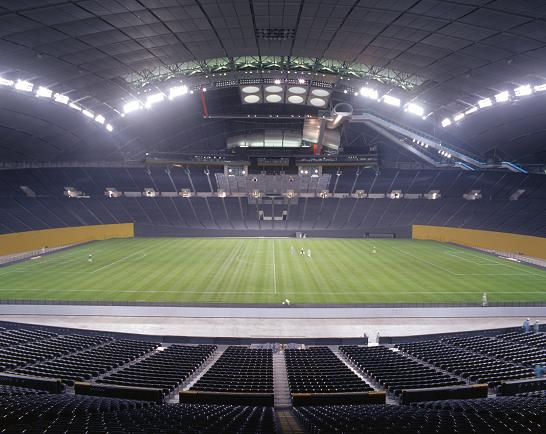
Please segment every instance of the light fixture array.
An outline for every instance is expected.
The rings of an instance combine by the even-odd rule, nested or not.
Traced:
[[[0,77],[0,87],[5,87],[13,89],[19,92],[32,94],[38,98],[48,99],[56,103],[64,105],[71,109],[79,112],[87,118],[93,120],[104,127],[107,131],[112,132],[114,127],[111,124],[106,122],[106,118],[101,114],[97,114],[83,107],[75,102],[71,102],[69,97],[66,95],[58,93],[54,93],[53,90],[43,86],[36,86],[30,81],[19,79],[13,80]]]
[[[389,94],[380,95],[378,90],[370,87],[362,87],[359,92],[354,92],[354,96],[356,97],[360,96],[374,101],[381,102],[394,107],[402,107],[402,103],[401,99]],[[412,102],[407,102],[403,107],[404,111],[411,114],[422,118],[423,120],[427,118],[425,115],[425,108],[417,104]],[[344,90],[344,93],[347,93],[347,90]]]
[[[281,103],[300,105],[307,105],[319,108],[325,108],[327,105],[332,92],[332,89],[313,81],[302,78],[296,79],[283,79],[277,78],[273,79],[241,80],[240,85],[241,101],[245,104],[270,103],[270,104]]]
[[[121,116],[143,109],[151,109],[156,104],[168,100],[172,100],[185,95],[189,93],[193,93],[193,89],[191,92],[186,85],[178,85],[170,88],[165,92],[159,92],[148,95],[144,101],[138,100],[133,100],[123,104]],[[202,92],[206,92],[206,88],[202,88]]]
[[[522,97],[539,94],[545,92],[546,92],[546,83],[544,84],[534,86],[529,84],[523,85],[515,88],[511,91],[507,90],[501,92],[489,98],[484,98],[478,101],[475,105],[464,111],[459,112],[451,117],[444,118],[441,122],[441,126],[445,128],[451,125],[460,123],[464,118],[482,109],[488,108],[498,104],[502,104],[511,101],[515,101]]]

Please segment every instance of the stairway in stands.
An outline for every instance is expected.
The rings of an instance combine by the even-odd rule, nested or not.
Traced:
[[[284,352],[281,351],[273,354],[273,366],[274,388],[274,400],[275,412],[279,429],[282,434],[302,434],[306,432],[295,417],[291,408],[291,398],[289,388]]]
[[[291,407],[291,400],[287,375],[285,358],[284,357],[284,352],[278,352],[273,354],[273,367],[274,389],[274,404],[276,408]]]

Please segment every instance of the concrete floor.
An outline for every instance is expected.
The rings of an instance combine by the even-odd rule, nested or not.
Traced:
[[[329,318],[325,319],[305,318],[300,319],[292,318],[228,318],[224,317],[208,318],[183,317],[129,316],[19,315],[0,315],[0,320],[63,327],[69,327],[93,330],[176,336],[215,337],[295,338],[336,338],[362,337],[365,332],[370,337],[370,341],[374,342],[378,332],[383,336],[405,336],[519,326],[524,317],[466,317],[434,318],[429,317],[413,318],[409,317],[387,318],[383,317],[367,318]],[[543,325],[546,321],[546,312],[539,316],[534,316],[532,320],[538,319]]]

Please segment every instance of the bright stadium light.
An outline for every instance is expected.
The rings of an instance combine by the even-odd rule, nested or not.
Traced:
[[[360,89],[360,95],[369,98],[378,100],[378,91],[374,89],[366,87],[364,87]]]
[[[106,124],[106,127],[105,127],[107,131],[112,132],[113,130],[113,128],[111,124]]]
[[[478,111],[478,107],[474,107],[476,106],[473,107],[468,110],[464,112],[466,116],[467,115],[474,113]]]
[[[100,114],[99,114],[95,117],[95,121],[100,124],[104,124],[105,120],[104,116],[103,116]]]
[[[125,114],[133,112],[138,110],[141,108],[141,104],[140,101],[136,100],[130,102],[125,104],[123,107],[123,111]]]
[[[408,103],[405,110],[408,112],[422,117],[424,114],[424,108],[416,104],[412,103]]]
[[[82,111],[82,108],[77,105],[74,103],[69,103],[69,105],[68,106],[73,109],[78,111]]]
[[[495,101],[499,103],[508,101],[510,99],[510,95],[509,91],[504,91],[496,95],[495,96]]]
[[[400,107],[401,103],[400,99],[397,98],[389,95],[384,95],[383,98],[383,102],[389,105],[393,106]]]
[[[299,84],[305,84],[305,79],[299,78],[298,81]]]
[[[480,108],[484,108],[492,106],[492,101],[490,98],[486,98],[479,101],[478,100],[478,104]]]
[[[465,114],[464,113],[460,113],[456,115],[453,118],[454,121],[457,122],[461,120],[465,117]]]
[[[533,91],[530,85],[523,85],[525,86],[521,86],[514,89],[514,94],[517,96],[525,96],[529,95],[533,93]]]
[[[93,118],[95,117],[93,112],[89,111],[90,110],[83,109],[82,112],[83,115],[91,119],[95,119]]]
[[[541,92],[546,91],[546,84],[542,84],[540,85],[534,86],[534,91],[537,92]]]
[[[64,104],[68,104],[69,102],[69,97],[65,95],[57,93],[54,96],[54,101],[60,103]]]
[[[169,90],[169,100],[171,100],[175,98],[184,95],[188,94],[188,90],[187,86],[184,85],[182,86],[171,87]]]
[[[444,127],[444,128],[452,124],[451,120],[448,118],[444,118],[441,123],[442,127]]]
[[[150,108],[153,104],[155,104],[164,100],[165,96],[163,93],[156,93],[158,94],[153,94],[148,96],[146,100],[145,106],[146,108]]]
[[[0,85],[5,86],[12,86],[14,85],[14,81],[12,80],[10,80],[0,77]]]
[[[36,92],[36,96],[38,97],[51,98],[52,94],[53,94],[52,90],[49,89],[45,87],[40,86],[37,90]]]
[[[21,91],[30,92],[33,90],[34,85],[30,82],[23,80],[17,80],[17,81],[14,86],[15,88],[16,89]]]

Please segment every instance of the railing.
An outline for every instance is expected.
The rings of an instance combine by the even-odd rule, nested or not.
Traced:
[[[19,253],[10,255],[0,256],[0,265],[2,265],[20,261],[35,257],[43,256],[54,252],[60,250],[70,247],[70,245],[66,246],[62,246],[53,248],[44,248],[36,250]]]
[[[502,257],[506,259],[538,266],[542,268],[546,268],[546,260],[541,259],[522,255],[510,252],[506,252],[483,248],[475,247],[475,249],[482,251]]]
[[[432,309],[443,308],[481,308],[485,310],[500,307],[546,307],[546,301],[524,302],[490,302],[487,307],[482,307],[481,303],[466,303],[462,302],[456,303],[372,303],[338,304],[292,304],[288,306],[280,304],[254,303],[195,303],[157,302],[123,301],[97,300],[63,300],[29,299],[20,298],[16,299],[0,299],[0,305],[63,305],[86,306],[116,306],[181,307],[220,308],[266,308],[283,309],[306,308],[326,309],[371,308],[428,308]]]

